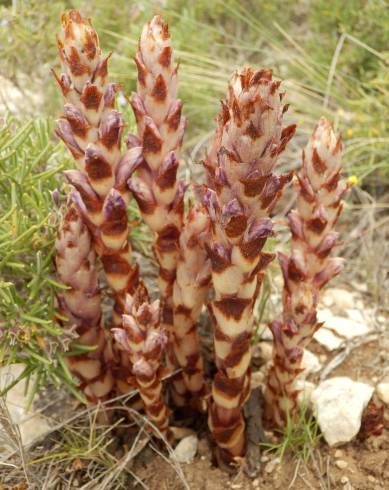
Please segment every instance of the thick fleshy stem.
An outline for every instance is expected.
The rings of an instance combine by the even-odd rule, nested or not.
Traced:
[[[169,412],[164,400],[162,381],[164,370],[161,365],[162,357],[167,341],[167,336],[160,324],[161,313],[159,299],[150,304],[146,288],[140,283],[134,295],[127,295],[125,310],[123,317],[123,329],[113,328],[114,337],[129,357],[132,365],[132,372],[141,397],[149,420],[156,426],[163,436],[169,437]]]
[[[297,177],[297,208],[288,215],[289,226],[292,234],[290,255],[278,254],[284,280],[283,303],[283,321],[275,321],[270,325],[274,337],[273,354],[273,363],[269,373],[266,392],[266,419],[273,425],[284,427],[287,421],[288,414],[292,417],[296,416],[298,391],[295,386],[296,379],[303,370],[301,364],[304,349],[312,339],[313,335],[321,325],[317,320],[317,307],[321,289],[335,276],[340,273],[343,267],[343,259],[329,256],[336,243],[338,236],[335,227],[343,207],[342,200],[349,186],[341,179],[341,156],[342,146],[340,137],[336,136],[330,124],[325,118],[321,118],[302,155],[302,168]]]
[[[157,15],[144,28],[140,38],[138,51],[135,58],[138,74],[137,93],[133,94],[131,103],[137,121],[138,137],[130,135],[128,142],[129,148],[141,144],[144,160],[137,168],[136,175],[129,180],[129,187],[137,201],[145,222],[155,234],[154,251],[159,267],[158,283],[161,294],[163,317],[163,323],[169,334],[170,339],[167,354],[168,365],[173,369],[177,366],[172,344],[173,312],[172,298],[178,257],[178,244],[183,222],[183,207],[184,183],[176,179],[179,166],[179,154],[184,134],[185,120],[181,113],[183,104],[177,97],[177,66],[174,61],[170,37],[167,24]],[[178,376],[173,382],[172,396],[175,403],[179,404],[181,398],[178,393],[184,389],[182,377]]]
[[[80,380],[80,387],[90,403],[97,403],[108,399],[115,385],[112,371],[113,355],[110,339],[102,325],[101,299],[95,262],[96,257],[93,247],[89,230],[85,225],[76,206],[71,205],[64,215],[58,231],[55,245],[56,251],[55,261],[58,280],[68,288],[58,295],[58,305],[61,315],[67,317],[67,327],[74,327],[78,337],[76,343],[90,347],[96,346],[95,350],[81,355],[66,357],[71,372]]]
[[[263,276],[263,271],[274,256],[262,251],[265,242],[272,233],[272,222],[269,215],[280,196],[284,186],[291,178],[290,174],[278,176],[273,173],[278,157],[294,134],[295,125],[282,128],[283,115],[287,107],[282,105],[283,94],[279,90],[280,82],[273,80],[271,70],[254,71],[247,69],[240,73],[235,73],[230,81],[227,101],[222,103],[222,110],[218,118],[215,136],[205,162],[208,173],[208,180],[203,201],[211,220],[212,230],[208,251],[212,266],[212,279],[216,296],[209,307],[214,323],[214,341],[217,370],[212,387],[212,397],[209,408],[209,426],[218,447],[216,454],[219,461],[226,464],[237,463],[246,451],[245,424],[242,407],[250,394],[250,371],[253,310]]]
[[[184,391],[176,394],[176,399],[180,395],[179,406],[190,406],[200,409],[204,409],[204,398],[206,390],[203,361],[200,350],[200,341],[197,329],[197,325],[208,290],[211,277],[211,271],[210,262],[207,256],[205,245],[209,240],[210,228],[209,218],[202,205],[197,204],[188,211],[179,242],[179,255],[176,278],[173,291],[174,317],[174,350],[178,364],[183,370]]]
[[[103,57],[100,47],[98,37],[89,20],[84,19],[78,11],[72,10],[62,16],[63,40],[57,39],[63,72],[60,76],[54,74],[65,98],[64,115],[57,123],[56,134],[63,140],[75,159],[78,169],[65,172],[67,179],[75,187],[72,196],[92,234],[95,249],[101,260],[107,282],[114,296],[113,325],[121,325],[121,317],[123,313],[126,294],[134,291],[138,283],[138,267],[131,262],[131,247],[128,237],[127,205],[130,195],[127,185],[128,178],[142,159],[140,147],[131,148],[123,157],[120,150],[122,130],[124,125],[121,114],[114,108],[116,95],[119,89],[117,84],[108,83],[108,62],[110,55]],[[118,362],[115,377],[119,391],[126,392],[131,388],[124,381],[128,367],[126,359],[121,359],[118,351]]]

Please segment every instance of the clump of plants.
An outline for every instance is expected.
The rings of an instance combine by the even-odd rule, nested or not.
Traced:
[[[283,126],[283,117],[289,106],[284,105],[280,81],[274,79],[271,70],[244,69],[233,74],[217,120],[214,135],[204,157],[205,183],[198,186],[182,180],[180,154],[186,123],[178,93],[178,72],[167,24],[157,15],[143,28],[135,61],[138,73],[137,91],[131,98],[138,134],[127,133],[123,119],[114,102],[121,86],[109,81],[109,56],[102,55],[97,34],[90,23],[76,10],[62,16],[63,37],[58,42],[63,73],[54,75],[65,99],[64,112],[55,129],[73,156],[77,168],[63,172],[72,187],[64,204],[56,241],[57,280],[63,285],[57,296],[60,325],[75,332],[75,342],[84,349],[67,357],[66,366],[80,381],[79,388],[92,404],[138,389],[140,406],[161,437],[174,440],[175,413],[206,413],[218,463],[230,468],[241,464],[248,448],[244,408],[251,391],[251,350],[255,308],[266,269],[276,256],[264,250],[268,238],[274,235],[272,213],[293,173],[277,174],[278,159],[295,133],[296,125]],[[266,420],[273,425],[281,427],[298,415],[296,379],[300,372],[303,349],[320,326],[316,317],[319,294],[323,286],[341,270],[341,260],[329,256],[338,238],[335,228],[347,187],[341,179],[341,143],[327,120],[321,119],[304,151],[301,171],[297,175],[297,208],[288,215],[292,238],[290,256],[278,256],[284,277],[284,319],[271,324],[274,341],[273,363],[266,388]],[[158,298],[152,301],[142,278],[142,264],[135,264],[129,239],[130,223],[126,209],[133,198],[153,237],[153,249],[158,268]],[[205,305],[213,327],[213,358],[203,357],[197,322]],[[109,294],[112,299],[112,314],[103,316],[101,299]]]

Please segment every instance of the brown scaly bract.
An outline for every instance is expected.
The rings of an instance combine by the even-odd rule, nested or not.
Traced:
[[[183,221],[183,203],[184,187],[183,182],[177,180],[177,173],[179,165],[179,153],[184,134],[185,120],[181,114],[182,104],[177,97],[177,66],[174,62],[168,27],[158,15],[144,27],[140,39],[138,52],[135,58],[138,72],[138,84],[137,91],[132,98],[132,107],[137,121],[138,137],[131,135],[128,140],[128,148],[142,146],[144,160],[137,169],[137,174],[129,182],[129,187],[138,203],[145,222],[155,234],[154,250],[159,266],[159,276],[158,281],[161,294],[164,326],[171,332],[173,319],[172,302],[173,285],[175,280],[178,255],[178,243]],[[174,367],[176,363],[172,349],[168,349],[169,366]],[[174,384],[181,392],[184,388],[183,380],[177,380]],[[178,394],[175,401],[179,403]]]
[[[111,366],[113,358],[111,344],[106,332],[101,325],[101,301],[97,273],[95,265],[95,255],[90,234],[81,217],[77,208],[73,205],[66,211],[57,234],[56,243],[56,267],[58,279],[69,288],[58,294],[58,302],[60,313],[68,319],[67,326],[74,327],[78,335],[77,343],[88,346],[96,346],[96,349],[85,354],[67,358],[69,368],[80,380],[80,386],[89,401],[93,403],[106,400],[115,386]]]
[[[180,405],[185,406],[190,405],[202,409],[202,400],[206,392],[203,363],[200,351],[200,341],[197,330],[197,325],[208,290],[211,277],[210,262],[207,256],[204,244],[209,240],[210,228],[209,218],[202,205],[197,204],[190,209],[186,218],[179,242],[180,247],[176,279],[173,292],[174,314],[174,350],[179,366],[183,369],[184,391],[175,395],[181,396]]]
[[[296,414],[298,392],[295,387],[296,378],[302,370],[301,365],[303,350],[311,340],[315,332],[321,325],[317,320],[317,308],[320,291],[327,282],[342,271],[343,259],[329,257],[338,237],[334,229],[342,209],[342,198],[349,187],[341,179],[341,154],[342,146],[340,137],[336,136],[329,122],[325,119],[321,118],[302,156],[302,167],[298,176],[297,187],[298,197],[297,208],[288,215],[289,226],[292,234],[291,255],[280,254],[279,258],[284,278],[283,309],[283,321],[274,321],[271,326],[274,339],[273,356],[273,365],[269,374],[266,395],[267,407],[266,418],[272,423],[281,427],[285,426],[287,419],[287,410],[292,417]]]
[[[163,436],[169,436],[169,413],[163,398],[162,378],[164,373],[161,363],[162,356],[167,340],[166,333],[160,325],[160,310],[159,299],[150,304],[147,292],[144,286],[140,284],[134,295],[127,295],[123,325],[122,329],[113,329],[114,334],[117,341],[129,356],[131,361],[133,374],[149,420],[159,429]]]
[[[214,322],[214,338],[217,372],[213,382],[212,397],[209,409],[209,425],[218,446],[217,457],[224,463],[236,462],[245,452],[245,425],[242,408],[250,393],[250,380],[251,342],[253,311],[266,265],[272,260],[273,256],[261,251],[267,239],[272,233],[272,221],[268,216],[280,196],[285,183],[291,179],[290,175],[277,176],[273,172],[278,157],[294,134],[295,125],[282,129],[283,114],[287,108],[281,104],[283,95],[279,90],[280,82],[273,80],[271,70],[254,71],[247,69],[240,73],[235,73],[230,81],[227,101],[223,103],[213,144],[207,155],[205,164],[208,171],[208,186],[204,194],[204,202],[211,220],[212,235],[209,247],[215,296],[210,309]]]

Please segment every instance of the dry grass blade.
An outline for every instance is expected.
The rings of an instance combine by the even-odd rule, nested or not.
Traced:
[[[322,477],[324,476],[322,475],[326,473],[326,471],[323,467],[321,456],[319,451],[316,452],[318,457],[319,461],[316,459],[315,452],[316,451],[312,450],[310,452],[310,457],[317,477],[320,483],[320,486],[322,490],[331,490],[331,487],[329,487],[328,488],[326,480]]]
[[[150,440],[150,435],[145,433],[143,425],[140,429],[130,449],[124,457],[115,464],[113,468],[108,471],[106,475],[99,484],[99,489],[102,490],[112,488],[110,485],[115,482],[121,473],[126,469],[136,481],[138,483],[144,488],[148,488],[137,476],[137,475],[130,470],[130,465],[133,460],[146,446]],[[101,477],[100,478],[92,480],[81,487],[84,490],[92,490]]]
[[[288,487],[288,490],[292,489],[293,486],[296,480],[299,473],[299,469],[301,464],[302,459],[300,457],[297,462],[294,474],[292,479]]]
[[[315,489],[309,481],[300,473],[299,475],[298,473],[298,475],[303,481],[307,487],[308,488],[311,490],[318,490],[316,489]]]

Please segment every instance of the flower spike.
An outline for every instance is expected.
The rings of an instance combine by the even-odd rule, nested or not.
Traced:
[[[272,235],[272,222],[269,215],[280,196],[284,185],[291,179],[291,175],[279,176],[273,173],[279,156],[294,133],[295,126],[282,127],[285,109],[281,102],[282,96],[279,90],[280,81],[273,80],[271,71],[246,69],[234,74],[229,82],[227,99],[222,105],[214,138],[205,160],[208,179],[203,201],[211,222],[211,238],[208,250],[212,268],[212,279],[216,295],[209,308],[214,324],[214,341],[217,371],[212,388],[212,396],[209,409],[209,426],[218,447],[216,456],[220,462],[226,464],[236,464],[246,451],[245,423],[243,416],[243,406],[250,393],[250,369],[253,308],[258,295],[263,276],[263,270],[272,259],[272,255],[263,253],[262,249],[268,237]]]
[[[317,308],[321,290],[328,281],[341,272],[344,260],[329,256],[336,243],[338,235],[334,230],[342,209],[342,199],[349,187],[340,177],[342,144],[339,136],[335,134],[330,123],[325,118],[321,118],[302,154],[302,166],[297,178],[297,209],[290,212],[288,218],[291,235],[291,255],[278,254],[284,280],[283,307],[283,321],[273,321],[271,328],[274,337],[273,356],[273,363],[269,373],[265,397],[267,402],[266,417],[271,424],[284,427],[287,421],[288,413],[292,417],[296,415],[298,391],[295,386],[296,379],[302,371],[301,364],[304,349],[312,339],[313,335],[321,325],[317,319]]]

